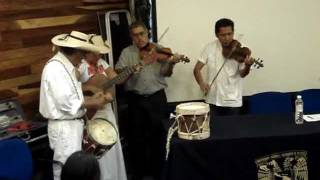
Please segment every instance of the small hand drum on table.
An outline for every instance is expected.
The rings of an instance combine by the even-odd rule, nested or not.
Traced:
[[[199,140],[208,138],[210,135],[210,108],[208,104],[200,102],[192,102],[190,103],[185,103],[179,104],[176,108],[176,120],[178,124],[178,137],[182,139],[193,140]]]
[[[176,115],[171,115],[176,119],[172,125],[168,130],[166,148],[166,158],[167,160],[170,150],[170,142],[173,135],[176,130],[178,130],[178,137],[182,139],[191,140],[200,140],[205,139],[210,137],[210,108],[208,104],[201,102],[192,102],[188,103],[183,103],[176,106]]]

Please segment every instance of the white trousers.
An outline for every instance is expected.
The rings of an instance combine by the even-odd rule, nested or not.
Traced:
[[[83,129],[84,125],[83,120],[49,120],[48,123],[48,134],[50,146],[51,148],[54,152],[53,160],[58,161],[64,164],[69,156],[73,153],[77,151],[81,150],[83,134]],[[60,180],[61,171],[62,167],[60,164],[54,163],[53,166],[53,172],[54,180]]]
[[[127,180],[126,171],[124,162],[122,149],[119,137],[118,135],[118,140],[116,144],[107,152],[99,159],[99,163],[101,172],[101,180]],[[117,123],[110,103],[109,103],[102,109],[97,112],[92,119],[93,119],[98,116],[99,117],[105,118],[115,126],[118,132],[118,130]]]

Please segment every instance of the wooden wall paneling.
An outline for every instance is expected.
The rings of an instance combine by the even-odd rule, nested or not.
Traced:
[[[88,4],[95,4],[108,3],[112,3],[125,2],[125,0],[84,0],[82,1]]]
[[[44,35],[44,34],[48,35],[49,34],[60,34],[61,32],[70,31],[70,29],[74,29],[76,27],[89,27],[95,24],[96,24],[96,16],[95,14],[92,14],[88,15],[66,16],[62,17],[54,18],[44,18],[32,20],[29,20],[19,21],[22,22],[23,26],[21,26],[15,22],[11,23],[16,25],[10,27],[8,26],[9,30],[7,31],[2,31],[2,41],[6,41],[14,38],[17,39],[21,39],[32,36]],[[51,20],[49,21],[46,20]]]
[[[122,9],[128,9],[128,3],[121,2],[121,3],[104,4],[96,5],[88,5],[86,6],[82,5],[76,6],[72,5],[60,7],[52,7],[40,9],[26,9],[10,10],[6,10],[0,11],[0,21],[16,20],[27,19],[35,18],[48,17],[54,17],[71,15],[80,14],[85,14],[92,13],[92,11],[101,10],[107,11],[111,10]],[[0,29],[1,31],[1,26]]]
[[[0,100],[10,99],[18,96],[18,93],[15,91],[8,89],[4,89],[6,90],[0,90]]]
[[[93,15],[81,14],[77,14],[79,15],[60,16],[56,17],[49,17],[35,18],[27,19],[15,20],[0,22],[0,26],[2,24],[1,30],[4,31],[18,30],[31,29],[37,29],[45,27],[49,27],[65,25],[87,22],[93,21],[92,20]]]
[[[51,56],[49,57],[41,57],[41,59],[42,60],[36,61],[36,63],[31,64],[25,63],[25,65],[23,66],[18,66],[11,68],[7,68],[0,71],[0,81],[2,81],[10,79],[17,78],[22,76],[26,76],[32,74],[41,74],[44,66],[45,66],[46,62],[51,58]],[[24,84],[17,84],[16,87],[23,85],[26,85]],[[2,88],[0,87],[2,89],[6,88],[5,84],[1,84],[5,87]],[[38,83],[33,81],[30,83]],[[10,86],[13,87],[15,86]]]
[[[49,59],[50,58],[52,57],[50,57],[46,59],[46,60],[38,62],[37,63],[31,64],[30,69],[32,74],[35,74],[42,73],[43,68]]]
[[[31,29],[22,30],[8,31],[2,32],[2,40],[0,43],[0,51],[29,47],[42,45],[46,45],[51,42],[51,38],[58,34],[65,33],[69,33],[73,30],[76,30],[81,31],[87,33],[93,33],[97,32],[97,24],[93,21],[86,21],[88,22],[83,22],[78,24],[74,24],[59,26],[47,27],[43,28]],[[17,42],[11,46],[7,46],[7,41],[12,42]]]
[[[9,39],[4,38],[3,34],[0,32],[1,39],[0,44],[0,51],[11,49],[18,49],[23,47],[23,43],[21,39],[15,39],[17,38]]]
[[[55,1],[51,1],[51,2],[47,0],[42,2],[49,2],[44,5],[38,4],[35,6],[25,6],[20,4],[16,5],[15,1],[9,0],[0,0],[0,20],[13,20],[24,19],[44,17],[51,17],[67,15],[84,14],[91,13],[87,10],[95,11],[96,10],[103,10],[128,9],[128,0],[114,3],[104,3],[96,4],[80,3],[79,0],[66,1],[62,1],[60,4],[56,4]],[[29,3],[29,1],[25,3]]]
[[[58,7],[54,7],[39,9],[31,9],[8,10],[0,11],[0,21],[10,21],[15,20],[30,19],[34,18],[51,17],[65,16],[79,14],[85,14],[89,13],[85,10],[76,7],[72,5],[70,6]]]
[[[52,55],[52,53],[43,53],[45,54],[32,55],[28,55],[24,57],[20,57],[13,59],[8,60],[10,61],[0,61],[0,71],[3,71],[7,69],[10,69],[18,67],[25,66],[29,65],[29,66],[33,63],[41,62],[44,61],[49,60],[49,59]]]
[[[7,29],[9,25],[7,21],[0,21],[0,31],[3,31]]]
[[[46,45],[36,46],[24,48],[8,50],[6,51],[1,51],[0,56],[0,62],[14,60],[12,59],[24,58],[27,56],[41,55],[46,54],[51,52],[52,46],[51,42],[47,42],[49,43]],[[0,69],[2,65],[0,63],[0,67]]]
[[[39,112],[39,102],[35,101],[33,102],[28,104],[22,105],[22,108],[23,110],[27,121],[31,121],[35,119],[36,116]],[[36,119],[35,121],[37,121]]]
[[[127,9],[129,8],[128,3],[123,3],[123,2],[121,3],[107,4],[91,5],[82,6],[78,6],[78,8],[86,10],[96,11],[101,10],[106,11],[116,9]]]
[[[1,81],[0,82],[0,89],[9,89],[17,87],[21,85],[31,84],[32,83],[39,82],[41,78],[41,74],[29,74],[31,75],[22,76],[15,78],[5,80]]]
[[[28,89],[23,89],[16,91],[18,92],[18,96],[19,97],[15,98],[21,105],[25,115],[27,119],[25,120],[32,120],[36,113],[37,115],[39,107],[39,103],[40,89],[38,88],[30,88]]]
[[[24,85],[21,85],[17,87],[18,90],[25,89],[35,88],[39,88],[41,84],[41,82],[39,81],[36,82]],[[37,98],[36,100],[38,100]]]
[[[21,89],[17,91],[19,96],[18,96],[17,100],[23,105],[30,103],[31,103],[39,98],[40,90],[39,88],[30,88],[26,89]]]
[[[7,69],[0,71],[0,81],[13,78],[16,78],[20,76],[24,76],[30,74],[31,74],[31,69],[29,65],[26,66],[16,67],[15,68]]]
[[[22,9],[25,10],[30,10],[45,9],[57,7],[72,6],[77,6],[82,4],[82,0],[0,0],[0,11],[17,11]]]

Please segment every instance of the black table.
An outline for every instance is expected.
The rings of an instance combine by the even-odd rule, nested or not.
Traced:
[[[305,123],[301,125],[295,125],[292,113],[287,115],[257,116],[246,115],[242,116],[216,117],[211,118],[211,135],[209,139],[194,141],[184,140],[174,137],[171,142],[169,158],[166,164],[164,175],[164,179],[169,180],[211,180],[242,179],[251,180],[262,179],[260,180],[282,179],[282,177],[290,177],[294,176],[299,180],[320,180],[320,122]]]

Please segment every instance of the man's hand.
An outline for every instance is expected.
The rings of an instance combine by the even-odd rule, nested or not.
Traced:
[[[131,67],[133,67],[134,73],[138,73],[142,71],[143,67],[142,63],[138,63],[140,64],[136,64]]]
[[[142,54],[142,58],[143,62],[147,65],[152,64],[156,62],[158,58],[157,53],[153,50],[149,51],[151,52],[144,53]]]
[[[105,104],[112,102],[113,100],[112,94],[109,92],[104,92],[106,93],[100,92],[96,92],[98,93],[95,93],[92,97],[97,109],[99,109],[103,108]]]
[[[206,83],[201,83],[200,86],[201,90],[203,91],[206,96],[207,94],[208,93],[210,88],[208,84]]]
[[[105,105],[106,104],[112,102],[113,100],[112,94],[109,92],[104,93],[101,91],[96,93],[92,96],[85,96],[84,99],[85,97],[84,107],[88,108],[89,109],[102,109]]]
[[[109,103],[113,101],[113,98],[112,93],[108,92],[105,92],[104,94],[104,98],[107,103]]]
[[[253,58],[252,58],[248,55],[247,55],[244,61],[245,65],[247,66],[251,66],[252,65],[254,61],[253,62]]]
[[[181,61],[179,60],[184,57],[182,56],[184,55],[175,54],[169,58],[168,61],[173,64],[175,64]]]
[[[104,93],[101,91],[99,91],[95,93],[92,97],[92,98],[96,99],[100,98],[104,96]]]
[[[240,70],[240,76],[243,78],[247,76],[250,72],[251,66],[252,65],[254,61],[253,58],[251,58],[248,54],[244,60],[245,67],[244,68]]]
[[[104,96],[104,93],[102,92],[98,92],[96,93],[92,96],[92,100],[94,105],[96,109],[102,109],[107,102]]]

